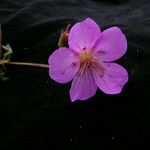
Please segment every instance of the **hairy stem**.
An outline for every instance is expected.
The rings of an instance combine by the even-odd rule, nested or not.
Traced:
[[[45,68],[49,68],[49,65],[47,64],[31,63],[24,62],[20,62],[6,61],[0,61],[0,65],[6,64],[15,65],[27,66],[32,67],[36,67]]]

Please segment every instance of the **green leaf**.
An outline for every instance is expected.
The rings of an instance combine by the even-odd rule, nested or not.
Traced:
[[[0,61],[10,61],[13,53],[11,46],[8,44],[4,45],[3,44],[0,50],[0,59],[1,57]],[[1,64],[0,67],[0,79],[4,81],[8,81],[6,80],[10,79],[6,76],[7,70],[4,64]]]

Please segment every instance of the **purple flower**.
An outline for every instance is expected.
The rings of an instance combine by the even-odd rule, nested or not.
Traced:
[[[85,100],[95,95],[97,87],[107,94],[116,94],[120,93],[123,87],[128,81],[128,74],[126,70],[121,66],[111,61],[117,60],[117,59],[124,55],[127,49],[127,41],[125,36],[118,27],[112,27],[102,32],[97,24],[96,24],[92,19],[88,18],[82,22],[76,23],[71,29],[69,34],[68,39],[69,48],[60,48],[52,53],[48,61],[50,66],[49,73],[50,77],[54,80],[60,83],[67,83],[73,79],[70,91],[70,95],[72,102],[76,100]]]

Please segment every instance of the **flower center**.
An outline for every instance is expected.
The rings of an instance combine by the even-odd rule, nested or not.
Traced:
[[[80,59],[81,64],[80,62],[80,68],[82,71],[88,68],[88,69],[92,70],[93,67],[96,62],[96,61],[95,57],[94,59],[91,52],[87,51],[84,52],[79,55]]]
[[[97,72],[101,75],[99,76],[103,76],[104,72],[104,69],[100,62],[95,58],[93,56],[91,51],[86,51],[82,53],[81,52],[79,56],[80,58],[80,63],[81,61],[80,66],[80,70],[81,76],[86,69],[87,69],[91,71],[96,70],[97,70]]]
[[[91,52],[84,52],[80,54],[80,59],[82,63],[91,62],[89,61],[94,61],[95,60],[92,56]]]
[[[90,54],[86,53],[82,53],[81,55],[80,53],[80,57],[81,61],[85,61],[89,59],[90,59]]]

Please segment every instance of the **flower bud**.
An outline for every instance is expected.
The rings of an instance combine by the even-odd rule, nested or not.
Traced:
[[[68,44],[68,36],[71,26],[71,24],[68,24],[65,31],[62,29],[59,40],[58,45],[58,47],[66,47]]]

